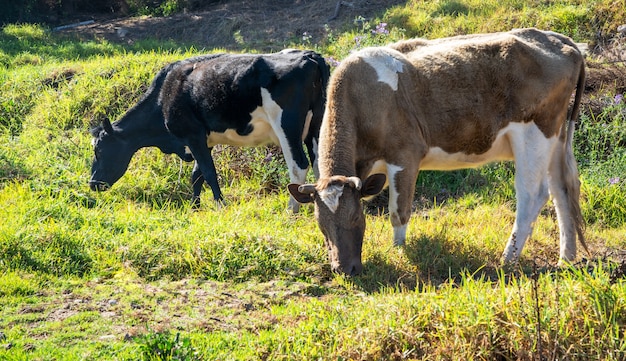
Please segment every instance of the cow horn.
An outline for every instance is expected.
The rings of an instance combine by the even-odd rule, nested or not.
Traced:
[[[303,184],[298,187],[298,191],[301,193],[306,194],[311,194],[315,193],[316,189],[314,184]]]
[[[361,180],[357,177],[353,176],[347,178],[347,183],[354,187],[357,190],[361,190],[362,184]]]
[[[103,128],[104,129],[106,133],[113,135],[114,134],[114,130],[112,125],[109,120],[105,118],[102,122]]]

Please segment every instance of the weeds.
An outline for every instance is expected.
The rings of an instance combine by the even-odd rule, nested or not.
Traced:
[[[182,337],[178,331],[174,336],[167,331],[165,332],[149,333],[143,336],[139,342],[143,361],[184,361],[197,360],[198,356],[197,352],[192,345],[191,339],[187,337]]]

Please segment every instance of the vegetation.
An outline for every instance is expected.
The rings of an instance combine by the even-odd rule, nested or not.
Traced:
[[[590,95],[601,106],[597,112],[585,107],[574,142],[581,172],[583,212],[588,224],[586,233],[593,255],[568,268],[556,269],[558,229],[551,205],[543,210],[517,268],[501,269],[498,260],[514,218],[513,166],[498,163],[481,169],[445,173],[425,171],[418,180],[416,210],[409,227],[407,245],[402,249],[391,247],[391,227],[378,200],[369,206],[364,254],[365,274],[351,279],[330,273],[322,238],[308,206],[297,215],[286,214],[286,168],[277,148],[240,149],[223,146],[214,153],[228,205],[220,209],[211,203],[208,189],[201,210],[191,210],[190,166],[151,148],[137,153],[126,174],[108,193],[91,193],[87,187],[92,151],[88,129],[106,118],[116,120],[139,98],[158,69],[166,63],[206,51],[147,40],[126,47],[105,42],[83,42],[51,33],[43,25],[4,25],[0,40],[0,360],[49,360],[116,359],[120,360],[273,359],[378,360],[382,359],[623,360],[626,356],[626,237],[626,104],[621,93],[602,92]],[[342,29],[328,29],[325,39],[313,44],[305,35],[290,46],[315,48],[331,60],[339,61],[353,49],[417,35],[431,37],[535,25],[569,34],[577,41],[606,42],[610,30],[625,22],[624,1],[413,1],[389,9],[377,19],[359,19]]]
[[[0,24],[16,22],[57,22],[66,19],[73,19],[77,14],[86,13],[117,14],[118,16],[141,15],[167,16],[185,10],[194,10],[207,3],[217,2],[217,0],[204,1],[200,0],[57,0],[53,1],[45,0],[6,0],[0,19]]]

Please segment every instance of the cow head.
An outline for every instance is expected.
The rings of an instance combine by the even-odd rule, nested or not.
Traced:
[[[111,187],[116,181],[120,179],[127,169],[133,155],[137,150],[136,146],[122,135],[120,130],[114,128],[108,120],[104,120],[102,125],[90,130],[94,138],[92,142],[94,148],[95,156],[92,165],[91,174],[91,178],[89,182],[90,188],[95,191],[104,191]]]
[[[288,188],[290,192],[298,202],[303,203],[315,202],[315,216],[321,231],[324,235],[332,270],[349,275],[355,275],[361,273],[362,269],[361,253],[365,227],[365,218],[360,200],[365,197],[369,197],[377,194],[383,189],[386,179],[385,174],[373,174],[363,181],[357,177],[333,176],[329,178],[320,178],[316,184],[290,184]]]

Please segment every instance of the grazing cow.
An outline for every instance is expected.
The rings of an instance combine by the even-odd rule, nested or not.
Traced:
[[[192,176],[194,206],[198,205],[204,179],[210,185],[215,200],[223,201],[211,152],[213,145],[257,146],[272,143],[281,145],[292,182],[304,182],[309,165],[302,143],[306,144],[310,161],[317,177],[317,144],[324,108],[329,69],[322,56],[312,51],[285,50],[279,53],[262,55],[240,54],[214,54],[195,57],[167,65],[158,73],[143,98],[119,120],[112,124],[107,120],[92,130],[95,153],[90,182],[91,190],[105,190],[112,186],[126,171],[133,155],[142,147],[155,146],[165,153],[175,153],[186,161],[195,160]],[[288,207],[297,213],[299,204],[291,197]]]
[[[366,48],[349,56],[333,73],[329,82],[327,105],[321,130],[319,150],[320,177],[316,184],[289,184],[289,190],[300,203],[314,202],[317,221],[326,241],[333,270],[349,274],[359,273],[362,269],[361,253],[365,224],[360,198],[373,196],[389,185],[389,211],[396,245],[404,245],[418,170],[447,170],[476,167],[492,161],[514,160],[516,168],[515,182],[517,205],[515,224],[503,254],[503,262],[516,262],[541,209],[551,195],[555,203],[560,231],[560,261],[572,261],[576,255],[576,237],[585,246],[583,235],[584,224],[579,203],[580,182],[572,148],[572,140],[585,78],[583,57],[571,39],[559,34],[529,28],[501,33],[464,36],[435,40],[408,40],[384,47]],[[574,106],[568,117],[568,104],[575,89]]]

